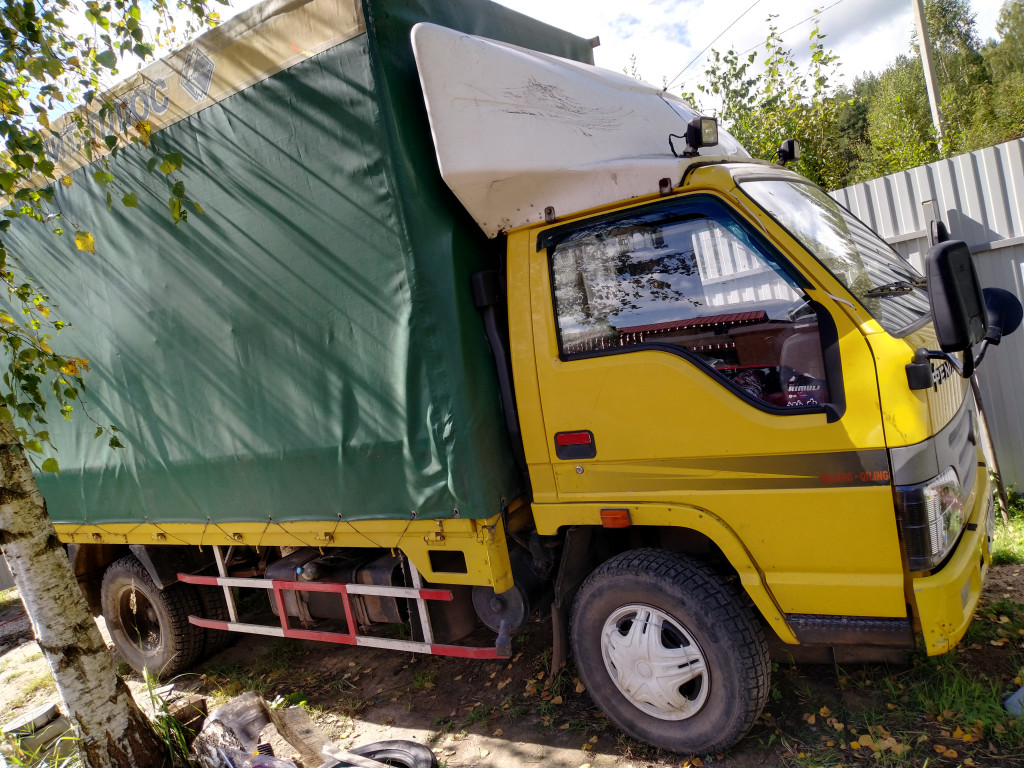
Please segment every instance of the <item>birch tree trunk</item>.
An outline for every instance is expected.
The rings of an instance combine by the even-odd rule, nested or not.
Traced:
[[[32,623],[37,641],[48,663],[67,712],[77,728],[79,750],[87,768],[133,768],[171,764],[167,747],[157,736],[147,718],[137,706],[126,684],[117,675],[109,652],[101,636],[54,529],[29,464],[8,423],[0,421],[0,543]]]

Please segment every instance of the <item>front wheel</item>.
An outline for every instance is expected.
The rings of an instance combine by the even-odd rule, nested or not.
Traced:
[[[769,689],[769,659],[765,638],[741,594],[704,564],[681,555],[654,549],[639,549],[620,554],[597,568],[582,585],[574,603],[571,633],[574,656],[582,680],[594,700],[614,724],[633,737],[662,748],[688,754],[709,754],[729,748],[746,734],[764,707]]]

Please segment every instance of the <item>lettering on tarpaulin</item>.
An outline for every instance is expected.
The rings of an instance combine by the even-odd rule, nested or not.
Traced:
[[[187,53],[181,73],[181,86],[196,102],[200,102],[208,96],[213,77],[215,62],[198,47],[194,47]]]
[[[112,101],[112,108],[101,116],[99,111],[90,112],[84,117],[86,132],[93,137],[101,137],[109,135],[124,135],[139,122],[166,113],[170,106],[167,81],[163,78],[158,78],[142,84]],[[75,122],[69,121],[60,133],[44,140],[44,148],[48,160],[56,165],[77,155],[83,149],[84,135]]]

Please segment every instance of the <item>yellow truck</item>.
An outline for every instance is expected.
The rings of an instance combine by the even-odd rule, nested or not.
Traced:
[[[476,658],[501,658],[530,616],[550,613],[555,664],[571,656],[590,695],[618,728],[653,745],[686,753],[717,752],[745,736],[770,691],[768,638],[793,647],[858,649],[863,658],[922,643],[930,655],[950,651],[968,628],[990,559],[994,508],[968,379],[988,346],[1020,322],[1020,304],[1003,291],[982,292],[963,243],[936,244],[923,275],[820,189],[781,165],[752,159],[725,129],[661,89],[592,67],[591,43],[482,0],[309,0],[260,4],[125,83],[113,95],[117,109],[88,117],[99,131],[132,132],[145,120],[160,151],[178,153],[189,194],[203,207],[174,229],[145,148],[126,149],[110,160],[118,178],[139,188],[139,211],[121,211],[85,182],[55,191],[63,213],[95,224],[96,258],[49,244],[43,282],[71,324],[59,343],[91,361],[89,413],[119,426],[126,449],[115,454],[70,427],[53,426],[63,473],[39,479],[85,594],[132,666],[167,673],[185,668],[238,632]],[[74,131],[57,128],[46,148],[59,169],[76,177],[91,173]],[[261,623],[237,610],[239,590],[267,593],[276,618]],[[13,223],[9,246],[38,247],[33,229]]]

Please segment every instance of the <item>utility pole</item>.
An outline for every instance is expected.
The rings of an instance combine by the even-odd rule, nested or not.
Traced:
[[[938,91],[934,67],[931,54],[931,44],[925,19],[923,0],[912,0],[916,24],[918,32],[919,48],[923,65],[926,87],[933,123],[936,133],[939,152],[943,154],[943,134],[941,114],[939,110]]]

